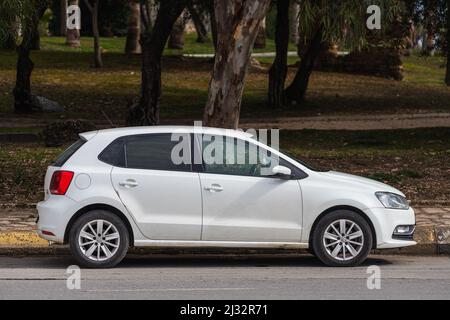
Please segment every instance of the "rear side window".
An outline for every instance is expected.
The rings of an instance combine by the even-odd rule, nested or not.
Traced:
[[[124,140],[123,138],[119,138],[110,144],[99,156],[99,160],[111,165],[121,167],[125,167],[125,151]]]
[[[125,154],[126,168],[173,171],[191,171],[190,140],[190,135],[186,134],[172,141],[172,134],[168,133],[166,134],[155,134],[132,136],[127,138],[125,145]],[[174,150],[179,150],[180,143],[187,144],[187,148],[182,149],[189,154],[178,153],[176,151],[173,158],[172,154]],[[181,161],[186,158],[189,161]]]
[[[81,138],[73,144],[62,153],[53,164],[53,166],[58,167],[60,167],[64,165],[70,158],[76,152],[81,148],[84,143],[86,143],[86,139]]]
[[[114,166],[136,169],[158,170],[171,171],[192,171],[191,166],[191,151],[190,134],[184,134],[180,136],[172,137],[171,133],[155,134],[138,135],[123,137],[116,140],[107,147],[99,156],[99,160]],[[180,146],[185,146],[185,148],[180,148]],[[175,156],[173,159],[173,150]]]

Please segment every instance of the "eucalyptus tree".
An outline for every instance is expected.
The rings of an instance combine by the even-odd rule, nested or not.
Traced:
[[[217,46],[213,71],[209,86],[209,90],[203,118],[206,125],[215,127],[234,128],[238,127],[244,83],[254,43],[258,33],[260,24],[266,14],[271,0],[216,0],[214,3],[214,9],[217,31]]]
[[[446,73],[445,82],[449,87],[450,85],[450,0],[446,0],[447,5],[446,6],[446,33],[446,52],[447,60]]]

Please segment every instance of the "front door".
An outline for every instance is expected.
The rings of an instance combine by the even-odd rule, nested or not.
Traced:
[[[221,137],[211,137],[198,135],[198,140],[204,156],[208,153],[208,145],[212,143],[219,145],[213,140],[218,139],[223,145],[220,151],[215,150],[214,158],[217,160],[218,154],[223,154],[223,159],[216,161],[203,161],[203,171],[200,176],[203,198],[203,219],[202,240],[223,241],[268,242],[300,242],[302,225],[302,195],[298,179],[294,175],[293,179],[285,180],[272,176],[269,170],[274,163],[269,155],[262,156],[261,152],[251,142]],[[279,158],[280,164],[287,166],[292,166],[286,161]],[[237,159],[245,159],[244,163]],[[251,159],[257,159],[255,164]]]

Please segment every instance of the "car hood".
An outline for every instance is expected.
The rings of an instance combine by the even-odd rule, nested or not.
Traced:
[[[372,189],[373,192],[382,191],[395,193],[400,195],[405,196],[402,192],[395,188],[386,184],[367,178],[362,177],[350,174],[343,173],[334,171],[330,171],[326,172],[321,172],[320,175],[325,178],[334,180],[337,183],[344,183],[348,185],[352,185],[356,188]]]

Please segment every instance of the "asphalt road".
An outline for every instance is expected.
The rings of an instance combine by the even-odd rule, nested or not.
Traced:
[[[0,299],[248,299],[450,299],[450,257],[443,256],[437,257],[373,256],[361,267],[353,268],[325,268],[314,258],[308,255],[292,257],[256,257],[176,256],[128,257],[118,268],[107,270],[81,270],[80,289],[68,290],[66,268],[74,263],[70,257],[0,257]],[[368,290],[368,266],[377,265],[381,270],[380,289]],[[369,284],[376,286],[376,281],[369,280]],[[73,286],[77,282],[69,281]]]

